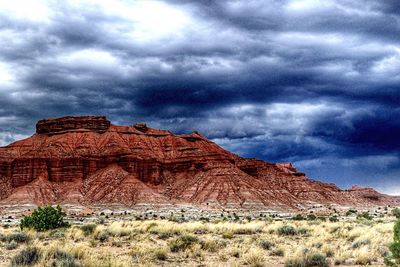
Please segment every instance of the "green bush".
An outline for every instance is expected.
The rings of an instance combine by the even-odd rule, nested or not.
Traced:
[[[385,263],[387,266],[391,266],[396,267],[400,266],[400,218],[395,225],[394,228],[394,234],[393,243],[391,243],[389,248],[391,253],[391,255],[390,256],[385,258]]]
[[[312,214],[308,214],[310,215],[307,215],[307,220],[316,220],[317,219],[316,215]]]
[[[278,229],[278,234],[281,235],[295,235],[297,234],[297,230],[293,226],[287,225],[285,225],[279,228]]]
[[[362,213],[357,215],[357,219],[361,219],[372,220],[372,216],[367,212],[362,212]]]
[[[305,220],[305,217],[303,215],[299,214],[295,215],[293,218],[292,216],[292,220],[297,220],[298,221]]]
[[[12,258],[11,265],[12,267],[27,266],[31,266],[35,264],[40,258],[41,257],[41,253],[39,249],[35,247],[27,247],[19,252],[19,253]]]
[[[338,222],[339,220],[337,215],[332,215],[334,216],[329,217],[329,221],[332,222]]]
[[[21,221],[20,225],[21,229],[28,228],[32,228],[38,231],[44,231],[68,226],[68,223],[63,220],[65,215],[62,210],[59,204],[56,208],[49,206],[43,207],[39,207],[33,211],[33,213],[29,216],[25,216]]]
[[[398,208],[397,208],[393,210],[393,215],[398,219],[400,219],[400,209]]]
[[[178,237],[174,239],[169,242],[169,245],[171,252],[176,252],[183,251],[191,247],[195,244],[199,242],[199,240],[197,237],[189,235],[183,235],[185,236]]]

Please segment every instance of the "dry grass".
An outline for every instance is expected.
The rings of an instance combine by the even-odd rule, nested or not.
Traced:
[[[374,222],[367,225],[354,221],[343,222],[297,221],[271,221],[233,222],[222,221],[216,222],[174,222],[166,220],[149,220],[147,221],[126,221],[86,227],[77,226],[41,233],[32,231],[24,232],[30,239],[20,242],[13,240],[11,236],[20,231],[15,226],[7,229],[0,228],[0,266],[9,266],[12,258],[28,246],[38,248],[41,253],[40,260],[33,266],[49,266],[49,262],[67,262],[71,265],[53,265],[57,266],[178,266],[196,266],[202,264],[209,266],[282,266],[291,262],[299,262],[311,259],[315,255],[326,258],[330,265],[354,265],[383,266],[383,258],[388,252],[387,245],[391,242],[393,222]],[[296,231],[289,234],[282,234],[282,226]]]

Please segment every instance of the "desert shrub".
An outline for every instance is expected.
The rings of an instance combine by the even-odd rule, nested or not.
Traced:
[[[158,260],[163,261],[167,260],[168,256],[168,253],[166,249],[162,248],[158,249],[154,252],[154,257]]]
[[[5,249],[9,250],[13,250],[17,248],[18,247],[18,243],[16,241],[12,241],[8,243],[7,243],[4,245]]]
[[[35,264],[40,258],[41,257],[41,253],[39,249],[35,247],[27,247],[19,252],[19,253],[12,258],[11,265],[12,267],[25,266],[31,266]]]
[[[285,225],[279,228],[278,229],[278,234],[281,235],[296,235],[297,233],[297,231],[295,227],[289,225]]]
[[[62,250],[56,250],[54,254],[53,255],[53,260],[50,265],[50,266],[55,267],[80,267],[81,265],[76,261],[74,256],[71,254]]]
[[[395,225],[394,228],[394,234],[393,243],[390,244],[389,249],[391,253],[391,255],[385,258],[385,264],[389,266],[400,266],[400,218]]]
[[[315,220],[317,219],[316,215],[312,214],[308,214],[310,215],[307,215],[307,220],[312,220],[310,221]]]
[[[305,217],[304,216],[300,214],[296,214],[293,218],[292,216],[292,220],[297,220],[298,221],[305,220]]]
[[[398,219],[400,219],[400,209],[398,208],[397,208],[392,211],[394,216]]]
[[[259,243],[260,247],[266,250],[269,250],[273,245],[273,243],[267,240],[261,240]]]
[[[361,240],[353,242],[352,247],[354,249],[370,244],[370,240],[366,239],[365,240]]]
[[[338,222],[339,220],[337,215],[332,215],[334,216],[329,217],[329,221],[332,222]]]
[[[3,237],[3,241],[8,242],[15,241],[13,242],[22,243],[27,242],[31,239],[30,238],[26,233],[22,232],[18,232],[16,233],[12,233],[8,235]]]
[[[327,259],[324,255],[317,253],[316,254],[306,255],[302,258],[290,259],[286,261],[284,266],[287,267],[328,267],[329,263]]]
[[[96,236],[96,240],[100,240],[98,241],[103,242],[107,241],[110,235],[109,231],[105,230],[103,230]]]
[[[307,235],[309,233],[308,229],[304,228],[298,228],[297,230],[296,228],[297,234],[303,235]]]
[[[82,225],[80,228],[83,232],[85,236],[87,236],[93,234],[93,233],[97,226],[96,224],[84,224],[86,225]]]
[[[170,248],[171,252],[176,252],[183,251],[191,247],[199,242],[199,240],[197,237],[189,235],[186,235],[175,238],[168,243]]]
[[[39,207],[33,211],[33,213],[29,216],[25,216],[21,221],[20,225],[21,229],[26,228],[32,228],[38,231],[42,231],[64,227],[68,226],[68,223],[64,221],[65,214],[62,210],[59,204],[56,208],[49,206],[43,207]]]
[[[367,212],[362,212],[362,213],[357,215],[357,219],[359,219],[372,220],[372,216]]]

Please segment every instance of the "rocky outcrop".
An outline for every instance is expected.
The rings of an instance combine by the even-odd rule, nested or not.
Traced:
[[[334,185],[311,180],[289,163],[274,164],[255,159],[245,159],[223,149],[197,132],[183,135],[176,135],[168,131],[150,128],[144,123],[138,123],[131,126],[113,126],[104,116],[86,116],[44,120],[37,122],[37,133],[28,138],[0,148],[0,204],[25,203],[43,204],[48,203],[77,203],[88,206],[99,204],[118,204],[132,207],[136,205],[149,204],[165,205],[176,204],[200,205],[211,208],[282,209],[296,209],[302,206],[314,203],[367,206],[376,205],[399,204],[398,198],[383,195],[375,191],[357,188],[344,191]]]
[[[72,130],[84,129],[100,133],[104,132],[110,127],[111,123],[107,120],[105,116],[91,116],[73,117],[69,116],[69,117],[58,118],[54,119],[46,119],[38,121],[36,125],[36,132],[39,134],[54,134],[67,131]]]

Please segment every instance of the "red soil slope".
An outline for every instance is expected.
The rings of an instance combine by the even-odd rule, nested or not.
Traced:
[[[36,134],[28,138],[0,148],[0,204],[16,204],[77,203],[89,206],[95,204],[119,204],[132,207],[138,204],[188,204],[212,207],[263,209],[271,208],[275,209],[298,208],[310,204],[332,204],[362,206],[385,205],[399,205],[399,198],[387,196],[370,189],[355,187],[346,191],[341,190],[334,185],[311,180],[288,163],[275,164],[253,159],[245,159],[227,151],[196,132],[184,135],[176,135],[168,131],[149,128],[143,122],[130,126],[113,126],[104,116],[87,116],[85,117],[68,117],[38,121]]]

